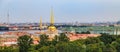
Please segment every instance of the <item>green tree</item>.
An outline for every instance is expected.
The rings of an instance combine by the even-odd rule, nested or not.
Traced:
[[[116,42],[120,43],[120,38],[118,38],[117,37]]]
[[[81,43],[69,43],[71,42],[65,43],[67,42],[61,42],[63,43],[58,43],[56,46],[57,52],[85,52],[85,48],[87,48],[85,46],[80,44]]]
[[[120,43],[116,42],[119,40],[112,42],[111,45],[115,47],[117,51],[118,52],[120,52]]]
[[[116,47],[117,52],[120,52],[120,45],[119,43]]]
[[[100,43],[102,41],[97,37],[90,37],[85,40],[85,44],[91,44]]]
[[[49,40],[48,35],[42,34],[44,35],[40,35],[40,39],[39,43],[36,47],[36,50],[44,46],[49,46],[51,42]]]
[[[91,34],[90,31],[87,31],[86,34]]]
[[[106,44],[110,44],[114,41],[116,40],[116,36],[110,35],[106,33],[100,33],[103,35],[100,36],[100,40],[104,42]]]
[[[85,44],[86,40],[87,39],[79,39],[72,42],[77,43]]]
[[[5,47],[7,46],[3,47],[0,47],[0,52],[19,52],[18,48],[16,48],[18,47],[14,48],[10,46],[11,47]]]
[[[119,35],[116,40],[113,44],[113,46],[115,46],[117,50],[117,52],[120,52],[120,35]]]
[[[42,34],[44,35],[40,35],[40,40],[39,44],[44,46],[48,46],[49,45],[49,41],[48,38],[49,40],[48,35]]]
[[[59,41],[57,34],[52,41],[53,42],[50,44],[55,45],[58,43],[58,39]]]
[[[81,32],[81,34],[91,34],[90,31],[85,31],[87,32]]]
[[[37,50],[40,52],[57,52],[55,47],[53,46],[44,46],[39,49]]]
[[[57,38],[59,38],[59,42],[69,42],[69,38],[67,37],[65,33],[61,33],[59,37]]]
[[[117,51],[115,47],[113,45],[109,44],[107,44],[103,51],[104,52],[116,52]]]
[[[20,52],[28,52],[28,48],[29,49],[31,45],[30,45],[32,42],[32,38],[30,36],[26,35],[19,37],[18,39],[19,51]]]
[[[86,50],[86,52],[102,52],[102,49],[98,43],[94,44],[88,44]]]
[[[37,52],[39,51],[35,49],[36,47],[36,45],[31,45],[31,46],[28,50],[28,52]]]

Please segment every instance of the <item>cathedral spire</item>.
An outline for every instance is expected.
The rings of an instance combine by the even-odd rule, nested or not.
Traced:
[[[42,29],[42,17],[40,17],[40,29]]]
[[[54,25],[54,19],[53,8],[51,8],[51,15],[50,19],[51,17],[50,21],[51,23],[49,24]]]

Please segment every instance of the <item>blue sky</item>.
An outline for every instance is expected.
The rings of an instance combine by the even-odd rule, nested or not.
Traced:
[[[77,22],[75,21],[82,22],[101,22],[116,21],[120,20],[120,0],[0,0],[0,22],[6,22],[7,17],[7,13],[9,10],[10,16],[10,21],[11,23],[15,23],[15,22],[17,23],[30,22],[30,23],[35,22],[39,22],[41,16],[42,16],[43,22],[49,22],[50,20],[50,14],[51,6],[52,6],[54,10],[55,22]]]

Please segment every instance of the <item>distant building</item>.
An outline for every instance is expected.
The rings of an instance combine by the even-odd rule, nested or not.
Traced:
[[[70,41],[74,41],[80,39],[85,39],[91,37],[97,37],[102,35],[98,34],[79,34],[71,33],[67,33],[68,37],[70,40]]]
[[[9,27],[4,26],[0,26],[0,31],[8,31],[9,29]]]
[[[43,31],[45,32],[42,31],[43,28],[42,23],[42,19],[40,19],[40,26],[39,27],[41,31],[39,32],[35,32],[38,34],[43,34],[48,35],[50,41],[51,40],[57,35],[58,35],[58,31],[55,25],[54,24],[54,17],[52,9],[51,11],[50,24],[47,28],[48,29]],[[44,25],[44,27],[45,27],[45,26]]]
[[[119,21],[116,23],[120,25],[120,21]]]

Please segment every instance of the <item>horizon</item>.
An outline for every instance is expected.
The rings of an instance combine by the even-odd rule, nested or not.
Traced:
[[[89,0],[91,1],[87,0],[74,0],[76,1],[70,0],[57,0],[59,1],[54,0],[50,1],[51,0],[43,0],[45,1],[41,0],[0,0],[0,12],[1,10],[0,15],[0,22],[3,23],[7,22],[7,15],[9,11],[10,24],[11,23],[27,23],[25,22],[33,23],[37,23],[35,22],[39,23],[40,19],[41,15],[42,16],[42,20],[45,24],[45,22],[50,22],[50,14],[51,6],[53,6],[54,13],[55,23],[59,23],[68,22],[66,23],[72,22],[76,22],[76,21],[81,23],[85,23],[100,22],[115,22],[120,20],[120,1],[116,0],[110,0],[112,1],[106,0],[107,1],[101,0]]]

